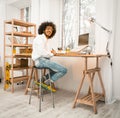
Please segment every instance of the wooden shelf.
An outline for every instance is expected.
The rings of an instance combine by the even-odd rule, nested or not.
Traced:
[[[31,54],[13,54],[13,56],[11,55],[12,56],[6,55],[5,58],[31,58]]]
[[[89,106],[94,106],[91,94],[87,95],[79,99],[77,99],[77,102],[82,104],[91,105]],[[100,99],[104,98],[104,95],[98,93],[94,93],[95,98],[95,102],[99,101]]]
[[[33,67],[15,67],[13,68],[10,69],[14,71],[26,69],[31,69]]]
[[[4,23],[4,55],[4,71],[5,83],[4,87],[5,91],[10,85],[11,87],[11,91],[14,92],[14,83],[21,81],[27,80],[29,77],[29,72],[28,72],[31,68],[31,66],[29,62],[31,57],[31,52],[21,53],[21,50],[27,50],[27,49],[32,51],[32,44],[29,44],[29,40],[35,38],[36,34],[36,25],[33,23],[23,21],[21,20],[13,19],[11,20],[6,20]],[[20,70],[24,70],[26,76],[19,76],[21,74],[14,72],[17,71],[22,71]],[[22,43],[24,41],[27,43],[23,44],[18,44],[20,42],[16,41],[18,42],[13,41],[15,40],[14,37],[16,37],[20,39]],[[14,47],[17,47],[18,51],[19,49],[20,54],[16,53]],[[20,29],[20,31],[14,31],[14,27],[16,27]],[[9,53],[6,51],[9,49],[10,47],[10,49]],[[30,67],[23,67],[21,66],[26,66],[26,65]],[[22,31],[23,28],[26,31]],[[6,61],[8,65],[6,67]],[[8,42],[12,42],[10,43],[8,45]],[[17,77],[13,77],[17,75],[18,75]],[[20,65],[19,67],[16,65]],[[11,81],[11,85],[10,83],[9,81]],[[18,43],[17,44],[13,44],[16,43]],[[10,35],[10,40],[9,38]],[[30,59],[27,59],[28,58]],[[26,61],[23,61],[24,60]],[[8,63],[9,62],[11,63]],[[15,73],[17,74],[14,74]]]
[[[28,76],[17,76],[19,77],[14,77],[13,79],[13,83],[14,81],[15,83],[21,81],[26,80],[30,77]]]
[[[12,45],[14,46],[13,47],[32,47],[32,44],[10,44],[6,44],[6,46],[11,47],[13,46]]]
[[[16,58],[20,57],[18,58],[22,57],[20,58],[25,57],[31,57],[31,54],[14,54],[13,56]]]
[[[36,25],[36,24],[28,22],[25,22],[21,20],[15,19],[11,19],[13,20],[6,20],[5,23],[8,24],[12,24],[25,27],[31,27]]]
[[[23,37],[35,37],[37,35],[28,33],[16,32],[6,32],[5,35],[11,35]]]

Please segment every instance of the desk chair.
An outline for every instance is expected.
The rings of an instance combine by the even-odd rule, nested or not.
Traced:
[[[27,94],[28,88],[30,84],[31,80],[32,80],[32,84],[30,93],[29,102],[30,105],[31,101],[32,94],[33,90],[35,84],[36,85],[38,86],[38,90],[39,100],[40,98],[39,103],[39,112],[41,112],[41,101],[43,101],[43,90],[41,89],[45,89],[51,92],[52,100],[53,109],[55,107],[54,102],[54,92],[57,91],[53,88],[52,87],[52,83],[50,77],[50,69],[48,68],[42,67],[42,68],[34,66],[32,68],[30,77],[27,83],[25,94]],[[47,84],[42,83],[41,78],[42,80],[42,70],[47,70],[48,72],[50,84],[50,86],[45,85]],[[40,73],[40,77],[38,80],[38,76],[37,71],[41,72]],[[32,77],[34,77],[33,80],[32,79]]]

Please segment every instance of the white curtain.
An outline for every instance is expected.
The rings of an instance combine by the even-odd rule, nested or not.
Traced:
[[[107,42],[109,41],[109,47],[108,47],[111,57],[111,59],[107,57],[102,59],[101,63],[102,73],[103,80],[106,93],[106,103],[113,103],[115,100],[114,94],[113,89],[114,91],[113,80],[113,66],[110,65],[111,62],[111,60],[114,65],[113,60],[113,45],[115,32],[114,27],[115,22],[114,17],[115,12],[114,9],[114,2],[115,4],[114,0],[102,0],[100,1],[96,1],[96,5],[97,9],[96,18],[97,22],[98,22],[103,26],[112,31],[112,33],[109,33],[105,31],[105,30],[98,26],[96,26],[96,39],[95,43],[96,41],[95,49],[96,53],[100,53],[104,54],[108,53],[106,51]]]
[[[6,18],[6,7],[5,3],[6,5],[6,0],[0,0],[0,45],[1,43],[0,50],[0,64],[3,64],[1,65],[0,66],[4,66],[3,65],[4,60],[3,62],[3,56],[4,50],[3,52],[4,40],[4,21]]]
[[[120,0],[117,0],[113,2],[114,8],[114,17],[113,15],[114,21],[114,35],[115,33],[114,40],[114,44],[113,57],[114,55],[113,60],[113,79],[114,93],[114,98],[119,99],[120,99],[120,48],[119,50],[120,44],[120,12],[119,14],[120,8]]]

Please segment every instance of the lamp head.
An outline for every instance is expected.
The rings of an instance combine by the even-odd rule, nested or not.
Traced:
[[[94,17],[90,17],[89,20],[90,23],[94,23],[95,22],[95,18]]]

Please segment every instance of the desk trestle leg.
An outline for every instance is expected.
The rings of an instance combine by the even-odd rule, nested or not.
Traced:
[[[79,103],[88,105],[93,106],[93,109],[95,114],[97,113],[96,102],[102,98],[105,98],[105,91],[104,86],[102,80],[102,78],[100,72],[100,68],[96,68],[92,69],[89,69],[84,71],[83,73],[83,77],[80,83],[80,85],[76,94],[75,99],[73,104],[73,108],[75,108],[76,103]],[[95,93],[94,90],[93,82],[96,71],[98,74],[98,75],[100,82],[102,90],[102,93]],[[88,94],[85,96],[81,98],[78,98],[79,94],[80,94],[81,88],[82,88],[85,77],[86,76],[87,76],[86,79],[87,79],[89,83],[89,87]]]
[[[80,85],[76,94],[73,106],[74,109],[79,95],[80,93],[80,91],[82,87],[85,77],[85,72],[83,75],[82,81],[81,79]]]

